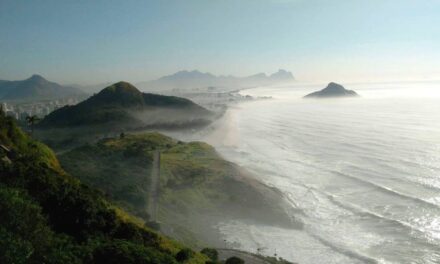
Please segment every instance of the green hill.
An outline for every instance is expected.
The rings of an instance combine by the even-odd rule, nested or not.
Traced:
[[[5,117],[4,112],[0,113],[0,263],[165,263],[177,263],[176,257],[188,256],[186,263],[205,263],[206,257],[196,253],[176,254],[185,247],[144,227],[142,221],[129,215],[109,201],[99,192],[89,187],[63,170],[54,154],[48,147],[31,139],[20,130],[11,118]]]
[[[103,139],[96,144],[83,146],[62,154],[59,159],[66,170],[86,183],[103,191],[110,199],[137,216],[148,219],[145,209],[148,201],[148,191],[154,150],[161,151],[160,179],[159,218],[164,233],[196,246],[205,245],[224,247],[224,243],[215,227],[220,221],[237,219],[282,226],[296,227],[296,223],[290,217],[283,204],[282,195],[276,190],[266,186],[248,177],[244,171],[234,164],[224,160],[217,153],[213,147],[201,142],[181,142],[157,133],[148,133],[137,135],[127,135],[122,138]]]
[[[187,99],[177,97],[143,93],[127,82],[118,82],[102,90],[88,99],[74,106],[66,106],[51,113],[42,120],[39,124],[40,128],[91,126],[97,126],[105,124],[112,126],[117,126],[118,129],[130,128],[172,126],[187,125],[208,122],[211,116],[211,112]]]

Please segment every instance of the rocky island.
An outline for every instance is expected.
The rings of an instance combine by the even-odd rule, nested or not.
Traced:
[[[345,97],[358,97],[359,95],[354,91],[345,89],[342,85],[332,82],[327,85],[327,87],[319,91],[311,93],[303,97],[306,98],[326,98]]]

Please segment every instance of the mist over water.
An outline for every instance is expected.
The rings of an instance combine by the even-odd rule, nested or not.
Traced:
[[[354,99],[314,100],[302,100],[302,96],[325,86],[306,86],[257,89],[243,91],[244,95],[273,96],[272,100],[255,101],[241,104],[228,110],[224,118],[215,124],[215,129],[209,131],[201,139],[213,144],[224,157],[248,169],[264,182],[280,189],[298,210],[297,217],[305,224],[302,230],[288,230],[267,226],[253,226],[238,222],[223,223],[219,226],[229,243],[237,242],[240,248],[255,252],[257,248],[263,248],[262,252],[269,255],[276,254],[290,260],[306,263],[440,263],[440,83],[411,83],[406,84],[368,84],[346,85],[347,89],[354,89],[363,97]]]

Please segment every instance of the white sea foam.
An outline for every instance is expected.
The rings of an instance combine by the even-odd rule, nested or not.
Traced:
[[[302,100],[301,96],[320,86],[303,86],[246,90],[247,94],[273,96],[273,100],[249,102],[230,109],[225,118],[216,124],[217,129],[201,138],[216,146],[226,158],[239,164],[250,170],[261,180],[282,190],[302,213],[297,215],[305,224],[304,230],[287,230],[266,226],[249,226],[239,222],[224,223],[220,226],[228,241],[239,243],[241,248],[253,251],[258,247],[265,247],[266,254],[272,255],[276,251],[278,255],[303,263],[440,263],[440,147],[440,83],[408,83],[404,84],[366,84],[346,85],[346,88],[356,90],[362,97],[357,99],[329,100]]]

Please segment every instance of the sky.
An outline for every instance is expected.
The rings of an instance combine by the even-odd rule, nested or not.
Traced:
[[[271,73],[281,68],[291,71],[299,81],[373,81],[396,80],[440,80],[440,0],[185,0],[132,1],[128,0],[61,0],[0,0],[0,78],[9,80],[24,79],[35,73],[40,74],[48,79],[64,83],[90,84],[123,80],[134,82],[150,80],[181,70],[198,70],[215,74],[244,76],[262,72]]]

